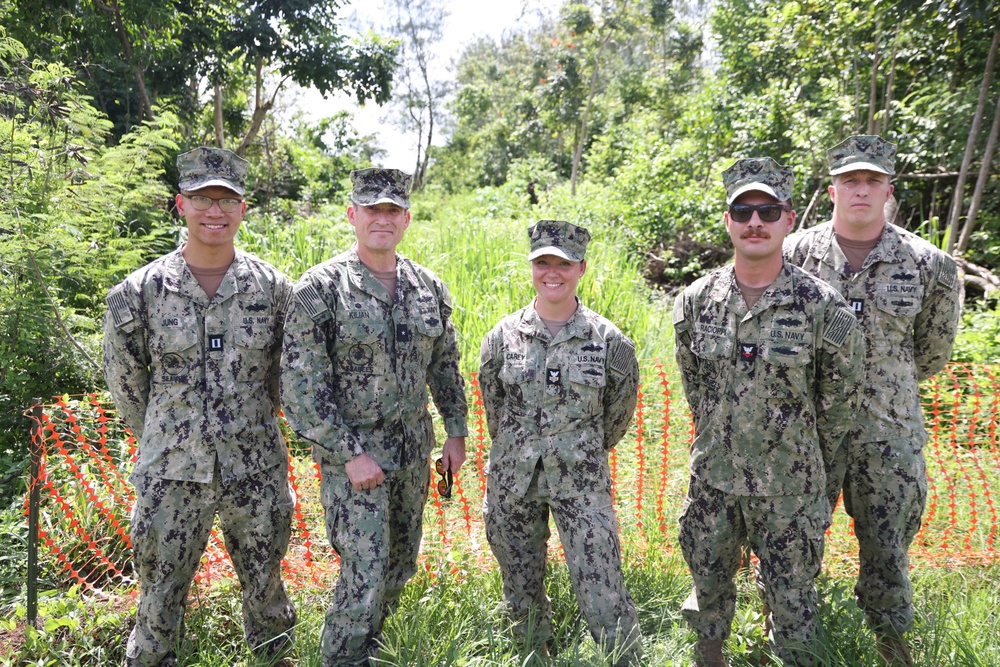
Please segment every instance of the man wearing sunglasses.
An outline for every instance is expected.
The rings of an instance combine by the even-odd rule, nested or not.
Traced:
[[[860,573],[855,589],[856,599],[877,637],[879,650],[888,663],[912,664],[904,633],[913,626],[912,587],[909,578],[908,548],[919,528],[927,490],[923,445],[927,442],[917,383],[943,370],[950,356],[959,323],[960,284],[954,259],[920,238],[886,221],[883,209],[894,191],[896,145],[874,135],[852,136],[827,152],[832,182],[828,189],[833,205],[832,220],[787,239],[784,252],[788,260],[834,286],[852,306],[867,346],[861,406],[829,480],[829,500],[834,506],[843,488],[844,508],[852,518],[860,547]]]
[[[228,150],[201,147],[177,156],[180,192],[174,202],[186,223],[187,237],[183,246],[133,273],[108,293],[104,332],[104,373],[120,416],[138,441],[138,459],[130,480],[137,490],[130,534],[140,589],[135,625],[127,642],[127,666],[175,665],[175,647],[182,636],[184,606],[187,593],[208,541],[215,514],[219,515],[225,541],[242,587],[245,639],[256,654],[270,661],[289,648],[296,616],[281,579],[280,565],[289,543],[294,502],[287,481],[287,448],[277,423],[280,355],[285,315],[292,292],[291,283],[271,265],[236,249],[233,243],[247,207],[244,198],[247,162]]]
[[[464,461],[467,410],[449,290],[434,273],[395,252],[410,222],[409,199],[410,175],[395,169],[372,169],[352,171],[353,192],[347,214],[358,240],[351,249],[308,270],[298,282],[285,329],[282,394],[289,421],[300,436],[312,443],[313,455],[322,470],[321,499],[325,510],[327,535],[340,560],[340,573],[321,633],[322,666],[365,665],[378,653],[382,627],[415,568],[422,534],[422,517],[430,482],[430,454],[435,442],[431,415],[428,409],[428,387],[446,430],[441,466],[447,473],[456,474]]]
[[[691,447],[689,488],[680,519],[680,545],[695,584],[681,611],[698,638],[695,654],[698,667],[726,666],[722,648],[731,628],[736,602],[735,576],[742,562],[742,550],[747,541],[758,559],[770,613],[771,643],[788,665],[811,664],[819,605],[814,580],[820,571],[825,531],[831,521],[826,492],[826,473],[856,409],[864,349],[855,319],[844,300],[829,286],[782,259],[782,241],[795,224],[791,203],[793,173],[770,158],[741,159],[723,173],[728,207],[723,219],[735,249],[735,261],[694,282],[674,301],[676,357],[695,424],[695,438]]]
[[[501,567],[504,598],[518,634],[526,638],[532,613],[537,623],[533,634],[535,649],[547,655],[546,641],[551,632],[552,611],[544,586],[550,511],[555,519],[577,601],[594,639],[617,666],[636,662],[642,654],[640,633],[635,606],[624,584],[616,520],[612,500],[608,453],[626,433],[637,401],[638,370],[633,343],[614,324],[585,307],[576,296],[577,286],[586,269],[585,252],[591,234],[585,229],[564,221],[542,220],[529,229],[531,273],[536,296],[531,304],[502,320],[482,341],[479,378],[491,441],[484,513],[488,542]]]

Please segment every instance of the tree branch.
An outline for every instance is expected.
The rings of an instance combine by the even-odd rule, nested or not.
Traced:
[[[64,321],[59,310],[58,306],[48,290],[46,283],[38,267],[34,252],[26,244],[25,249],[28,255],[29,261],[36,279],[52,309],[56,322],[67,338],[81,353],[88,362],[99,372],[102,370],[101,366],[93,359],[84,347],[80,344],[69,330]],[[24,236],[24,232],[20,222],[20,212],[15,208],[20,235]]]

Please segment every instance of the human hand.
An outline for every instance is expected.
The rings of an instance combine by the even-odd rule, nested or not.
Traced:
[[[345,464],[345,469],[352,484],[353,488],[357,491],[374,489],[385,481],[385,475],[381,468],[373,458],[367,454],[363,453]]]
[[[466,459],[465,444],[465,436],[461,437],[448,437],[443,444],[442,463],[446,469],[456,475]]]

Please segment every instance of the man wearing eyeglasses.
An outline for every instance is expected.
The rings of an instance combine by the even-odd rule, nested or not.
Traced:
[[[831,505],[836,503],[842,487],[844,508],[852,518],[860,549],[860,571],[854,594],[877,638],[879,649],[887,663],[913,664],[904,634],[912,627],[914,614],[907,551],[920,526],[927,490],[925,463],[922,449],[927,440],[920,403],[918,382],[941,371],[949,359],[959,323],[960,287],[955,260],[923,239],[886,221],[884,210],[894,191],[896,145],[874,135],[854,135],[827,152],[832,182],[828,189],[834,207],[831,221],[788,238],[784,246],[787,259],[835,287],[851,305],[866,342],[865,377],[860,408],[834,466],[828,488]]]
[[[136,271],[108,293],[104,330],[104,374],[119,415],[138,441],[138,459],[130,479],[136,490],[131,531],[135,568],[141,585],[136,621],[127,643],[127,666],[176,665],[176,647],[183,635],[183,612],[188,591],[205,549],[216,513],[220,518],[224,538],[242,587],[244,630],[249,647],[260,657],[271,661],[290,648],[296,616],[281,579],[280,564],[289,544],[294,501],[287,482],[287,447],[277,424],[281,343],[286,312],[293,286],[276,268],[235,248],[234,241],[247,207],[244,199],[247,162],[228,150],[202,147],[177,156],[180,192],[174,201],[189,233],[183,246]]]
[[[378,652],[383,623],[397,602],[406,582],[415,574],[422,529],[422,516],[430,481],[430,457],[435,435],[428,405],[428,387],[447,433],[440,466],[447,473],[456,474],[465,460],[467,406],[449,292],[444,283],[430,271],[395,251],[410,223],[409,200],[410,175],[395,169],[372,168],[352,172],[352,203],[346,210],[358,242],[349,250],[308,270],[297,284],[285,331],[282,388],[285,410],[295,431],[311,444],[322,473],[321,499],[325,509],[327,536],[340,558],[340,573],[321,633],[322,666],[366,665]]]
[[[689,487],[679,522],[681,548],[695,582],[681,612],[697,636],[696,664],[702,667],[726,666],[722,648],[731,628],[736,602],[735,578],[747,540],[756,555],[770,613],[771,643],[788,665],[812,664],[818,609],[814,580],[820,570],[825,532],[831,520],[826,491],[826,471],[856,411],[864,348],[853,313],[832,288],[782,259],[782,241],[795,223],[791,202],[793,171],[769,158],[740,159],[723,173],[728,209],[723,218],[735,251],[734,262],[696,281],[676,298],[674,310],[676,357],[695,424],[695,439],[691,446]]]
[[[502,571],[504,599],[518,634],[527,638],[532,611],[537,622],[533,637],[537,651],[547,655],[546,641],[551,632],[552,610],[544,585],[550,511],[555,519],[578,605],[598,646],[610,655],[614,665],[633,664],[642,656],[640,630],[634,603],[625,587],[607,454],[625,435],[637,401],[638,370],[633,343],[614,324],[583,306],[575,292],[586,267],[585,252],[590,236],[588,230],[564,221],[542,220],[529,229],[531,273],[536,296],[531,304],[502,320],[482,341],[479,378],[491,440],[484,516],[488,541]]]

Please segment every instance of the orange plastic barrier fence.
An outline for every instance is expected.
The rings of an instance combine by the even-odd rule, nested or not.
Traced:
[[[44,456],[38,480],[42,499],[39,539],[42,555],[70,581],[93,592],[134,586],[128,516],[135,495],[126,478],[136,457],[136,442],[115,417],[112,406],[103,395],[63,397],[44,407],[36,433]],[[997,441],[1000,416],[999,367],[982,365],[954,364],[922,386],[922,403],[930,439],[926,447],[928,495],[923,524],[910,553],[914,568],[997,562],[998,514],[996,497],[1000,494],[1000,452]],[[688,482],[687,455],[694,429],[674,366],[651,361],[643,369],[636,414],[629,435],[610,457],[615,502],[627,558],[641,558],[648,549],[676,550],[676,521]],[[477,377],[469,377],[470,425],[467,463],[455,483],[452,500],[442,500],[433,481],[425,514],[421,563],[430,573],[460,576],[464,572],[493,566],[481,520],[489,442]],[[293,541],[285,561],[285,573],[291,586],[327,583],[338,562],[327,542],[319,496],[319,470],[300,443],[292,442],[288,476],[297,496],[293,522]],[[850,574],[856,571],[857,550],[849,518],[838,508],[828,536],[825,566],[832,574]],[[219,530],[214,531],[198,577],[202,585],[232,573]],[[561,550],[553,530],[552,555],[558,558]]]

